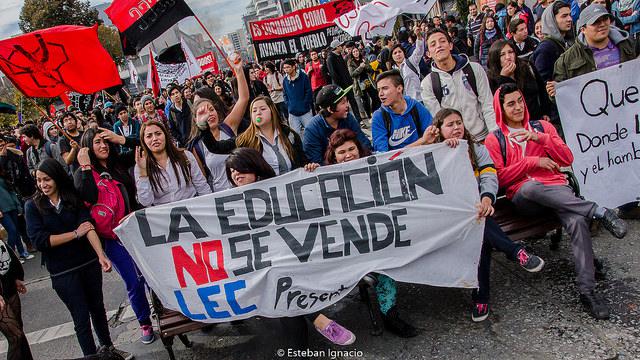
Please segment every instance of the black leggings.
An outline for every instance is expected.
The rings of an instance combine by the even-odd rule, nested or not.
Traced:
[[[7,360],[31,360],[33,359],[28,342],[23,330],[23,325],[21,317],[21,302],[18,294],[17,293],[4,299],[5,301],[5,306],[0,315],[0,331],[6,338],[8,342],[8,347]]]
[[[74,271],[61,275],[52,277],[52,286],[71,313],[77,338],[84,356],[96,354],[97,350],[91,329],[92,322],[100,344],[108,346],[112,345],[103,298],[101,269],[97,260],[88,265]]]

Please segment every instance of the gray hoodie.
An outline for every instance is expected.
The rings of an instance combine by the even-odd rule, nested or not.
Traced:
[[[546,7],[542,15],[542,32],[545,36],[553,39],[558,41],[566,43],[565,35],[564,37],[558,28],[557,23],[555,19],[555,15],[553,13],[553,4]],[[564,2],[561,0],[556,0],[556,2]],[[566,44],[565,48],[571,44]]]

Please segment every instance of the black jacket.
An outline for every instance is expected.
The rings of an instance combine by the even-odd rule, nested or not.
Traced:
[[[334,53],[330,52],[327,57],[327,67],[333,84],[335,84],[343,88],[345,88],[352,85],[352,80],[346,63],[342,56]]]
[[[185,147],[191,132],[192,114],[190,107],[185,100],[183,102],[182,110],[180,112],[175,106],[175,104],[172,104],[168,115],[168,119],[171,129],[171,133],[174,138],[178,143],[178,147]]]

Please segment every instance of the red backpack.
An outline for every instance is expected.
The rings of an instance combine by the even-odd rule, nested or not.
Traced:
[[[114,239],[118,236],[112,230],[118,226],[119,222],[126,214],[126,205],[122,189],[123,185],[119,182],[111,178],[110,174],[106,172],[99,174],[96,170],[91,170],[98,190],[98,198],[96,203],[91,205],[90,209],[90,213],[95,222],[95,229],[97,233],[101,238]]]

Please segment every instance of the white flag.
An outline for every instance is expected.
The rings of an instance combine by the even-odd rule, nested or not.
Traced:
[[[363,6],[358,6],[353,10],[334,20],[336,25],[352,36],[361,36],[366,39],[370,39],[371,35],[391,35],[393,30],[394,23],[397,16],[404,13],[423,14],[428,13],[435,3],[435,0],[376,0]]]
[[[189,47],[187,45],[183,38],[181,38],[181,46],[183,51],[185,55],[189,77],[197,76],[202,72],[201,68]]]
[[[136,89],[138,86],[139,76],[135,67],[135,66],[131,60],[128,60],[128,67],[130,78],[130,82],[136,86]]]

